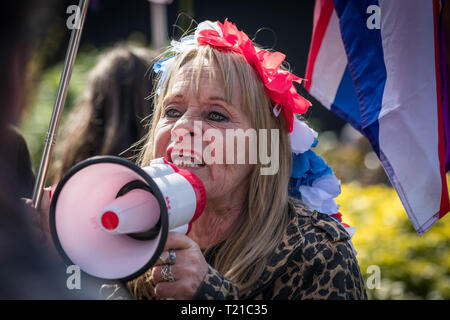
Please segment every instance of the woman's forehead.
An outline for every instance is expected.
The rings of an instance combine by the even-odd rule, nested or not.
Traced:
[[[179,86],[188,86],[187,90],[188,89],[196,89],[197,86],[200,91],[204,87],[212,87],[209,89],[218,89],[223,88],[224,83],[219,70],[216,70],[215,67],[206,65],[198,66],[188,64],[181,67],[178,71],[173,77],[173,89],[177,88],[177,90]]]
[[[210,64],[205,58],[201,64],[196,60],[191,61],[182,66],[173,76],[169,90],[168,95],[173,96],[183,96],[194,95],[198,97],[215,97],[220,98],[235,106],[240,106],[240,93],[235,83],[230,83],[226,84],[223,79],[221,70],[219,70],[217,66]],[[231,96],[227,94],[226,86],[230,86],[230,85],[234,87],[230,88],[232,92]]]

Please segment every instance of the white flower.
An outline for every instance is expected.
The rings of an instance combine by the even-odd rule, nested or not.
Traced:
[[[325,175],[313,181],[312,186],[303,185],[298,188],[301,194],[302,200],[311,210],[316,210],[322,213],[330,215],[338,212],[339,208],[334,199],[336,197],[340,194],[340,181],[333,175]]]
[[[313,181],[312,186],[313,187],[321,189],[325,191],[329,194],[334,198],[338,196],[341,192],[341,185],[340,180],[337,179],[335,175],[332,175],[329,174],[322,176]]]
[[[201,31],[206,30],[213,30],[217,31],[220,35],[222,38],[223,36],[223,34],[221,29],[217,23],[218,22],[214,22],[207,20],[205,21],[204,21],[199,24],[198,25],[195,32],[195,38],[196,40],[198,36]]]
[[[318,136],[317,132],[312,129],[304,122],[299,120],[294,116],[293,130],[290,135],[291,142],[291,146],[293,153],[303,153],[309,150]]]
[[[216,22],[208,21],[208,20],[200,23],[197,27],[195,31],[194,35],[191,35],[181,38],[180,41],[172,40],[171,43],[173,52],[178,53],[186,52],[187,51],[198,45],[197,39],[200,32],[204,30],[216,30],[222,37],[223,35],[222,31]]]
[[[172,47],[171,51],[178,53],[184,52],[191,49],[197,45],[197,41],[195,36],[194,38],[194,35],[190,35],[180,39],[180,41],[172,40],[171,43]]]

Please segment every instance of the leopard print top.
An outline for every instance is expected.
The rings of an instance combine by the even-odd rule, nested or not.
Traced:
[[[290,207],[292,218],[282,242],[273,254],[261,278],[253,287],[250,294],[242,297],[239,293],[238,286],[210,266],[206,276],[197,293],[195,299],[262,299],[266,300],[281,299],[367,299],[362,276],[356,258],[348,241],[350,237],[341,224],[323,213],[309,211],[300,201],[291,198]]]
[[[271,300],[276,299],[367,299],[364,283],[356,258],[348,241],[350,237],[341,224],[330,217],[317,211],[311,212],[299,200],[291,199],[289,205],[289,212],[292,218],[289,224],[282,242],[272,255],[262,276],[253,286],[250,294],[240,295],[237,285],[210,266],[206,275],[194,299],[236,300],[241,299]],[[108,299],[123,299],[116,287],[112,287]]]

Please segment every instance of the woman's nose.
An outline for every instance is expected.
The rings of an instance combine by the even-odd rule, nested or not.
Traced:
[[[192,137],[201,136],[202,132],[202,122],[199,118],[184,114],[181,118],[177,121],[172,129],[172,137],[177,138]]]

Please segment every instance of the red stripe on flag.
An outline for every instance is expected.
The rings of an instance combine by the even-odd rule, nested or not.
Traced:
[[[319,13],[317,21],[314,19],[313,33],[309,52],[307,65],[306,69],[304,86],[306,90],[310,90],[312,83],[312,78],[315,62],[323,40],[326,31],[331,18],[332,13],[334,9],[334,5],[332,1],[326,0],[316,0],[314,11],[315,16],[318,12]]]
[[[438,148],[440,167],[441,177],[442,191],[440,207],[439,213],[439,219],[443,217],[450,209],[449,197],[446,179],[445,166],[445,151],[444,132],[442,114],[442,106],[441,83],[439,63],[439,45],[437,25],[437,19],[439,7],[438,0],[433,0],[433,9],[434,31],[434,39],[435,59],[436,81],[437,97],[438,119],[438,133],[439,139],[438,144]]]

